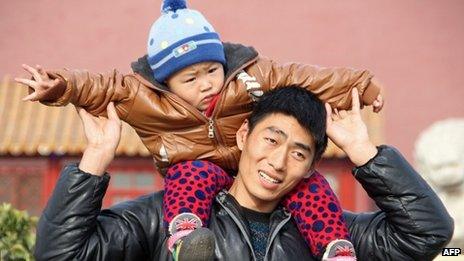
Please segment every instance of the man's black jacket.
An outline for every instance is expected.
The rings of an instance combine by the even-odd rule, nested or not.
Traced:
[[[109,178],[107,174],[101,177],[88,174],[79,170],[75,164],[64,169],[38,225],[35,257],[39,260],[51,259],[59,260],[171,260],[166,245],[167,241],[166,232],[162,225],[162,192],[155,193],[130,201],[118,204],[108,210],[101,210],[102,199],[108,186]],[[359,260],[431,260],[451,238],[453,229],[453,221],[437,196],[432,190],[396,150],[390,147],[382,146],[376,156],[366,164],[353,170],[354,175],[377,205],[381,211],[369,213],[356,214],[348,212],[344,213]],[[222,260],[254,260],[254,255],[250,242],[250,234],[240,207],[231,195],[224,192],[218,195],[213,208],[210,228],[216,234],[216,258]],[[271,231],[266,252],[266,260],[314,260],[291,218],[284,209],[278,208],[271,216]]]

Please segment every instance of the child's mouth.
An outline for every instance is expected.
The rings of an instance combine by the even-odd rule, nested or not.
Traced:
[[[209,103],[212,99],[214,97],[210,96],[208,97],[207,97],[203,99],[203,103]]]

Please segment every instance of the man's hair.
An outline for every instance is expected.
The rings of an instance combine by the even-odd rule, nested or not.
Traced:
[[[254,108],[248,119],[249,121],[249,133],[251,133],[257,124],[271,114],[280,113],[295,118],[302,127],[313,137],[315,144],[315,152],[313,164],[320,159],[326,148],[328,139],[326,133],[326,111],[323,104],[315,95],[303,88],[294,85],[286,87],[278,88],[265,93],[254,106]]]

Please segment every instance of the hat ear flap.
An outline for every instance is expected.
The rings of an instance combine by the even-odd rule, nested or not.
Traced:
[[[185,9],[187,8],[185,0],[164,0],[162,4],[162,8],[161,12],[164,13],[166,13],[170,11],[173,12],[177,11],[179,9]]]

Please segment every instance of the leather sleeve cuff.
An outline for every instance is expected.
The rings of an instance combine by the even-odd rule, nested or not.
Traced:
[[[371,105],[375,100],[380,93],[381,87],[381,85],[376,81],[374,77],[370,80],[370,81],[363,93],[362,98],[363,104],[366,105]]]

